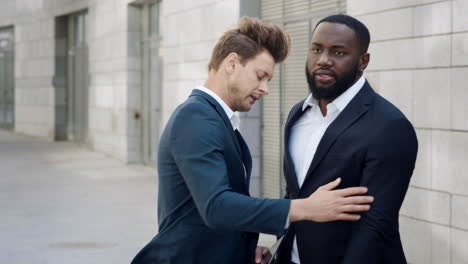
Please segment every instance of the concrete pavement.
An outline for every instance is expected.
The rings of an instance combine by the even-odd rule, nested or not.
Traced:
[[[155,169],[139,165],[128,165],[107,156],[67,142],[47,142],[1,130],[0,132],[0,264],[121,264],[128,264],[135,255],[156,233],[156,204],[157,178]],[[260,244],[270,246],[275,239],[271,236],[261,235]]]
[[[1,211],[0,224],[0,264],[54,264],[129,263],[134,256],[156,233],[156,173],[155,169],[139,165],[128,165],[102,154],[96,153],[67,142],[46,142],[0,130],[0,207]]]

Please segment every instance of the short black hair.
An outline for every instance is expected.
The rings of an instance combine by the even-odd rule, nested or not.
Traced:
[[[362,54],[366,53],[368,49],[370,41],[370,34],[368,28],[361,22],[355,18],[348,15],[340,14],[328,16],[319,21],[315,27],[314,32],[318,25],[324,22],[337,23],[346,25],[354,31],[359,42]]]

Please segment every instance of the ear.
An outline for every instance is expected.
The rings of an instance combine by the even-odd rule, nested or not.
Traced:
[[[223,66],[225,70],[228,74],[232,74],[239,63],[240,61],[239,55],[237,53],[233,52],[230,52],[227,57],[224,59]]]
[[[361,71],[364,71],[367,67],[369,63],[370,59],[370,54],[368,53],[363,54],[365,55],[361,55],[359,63],[359,67]]]

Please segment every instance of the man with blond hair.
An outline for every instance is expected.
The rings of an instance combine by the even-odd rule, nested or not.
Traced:
[[[333,190],[340,182],[340,178],[323,186],[307,198],[294,200],[280,199],[262,199],[250,197],[248,192],[252,161],[249,150],[238,129],[239,120],[234,111],[248,112],[254,103],[268,93],[268,83],[273,76],[275,64],[283,61],[287,56],[290,45],[289,36],[277,26],[264,23],[257,19],[243,17],[237,28],[227,31],[219,40],[214,49],[208,66],[209,74],[204,86],[197,87],[185,102],[176,109],[169,120],[161,137],[158,158],[159,191],[158,203],[159,233],[135,257],[132,264],[167,263],[175,264],[204,263],[229,264],[266,263],[268,254],[266,248],[256,248],[259,233],[282,235],[289,222],[310,221],[358,220],[360,216],[352,213],[367,211],[372,197],[358,195],[366,194],[367,188],[359,187],[340,190]]]

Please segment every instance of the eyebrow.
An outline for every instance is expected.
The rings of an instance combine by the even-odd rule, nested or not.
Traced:
[[[332,48],[346,48],[346,46],[344,45],[333,45]],[[321,44],[316,42],[312,42],[311,45],[311,46],[313,45],[321,47],[324,45]]]

